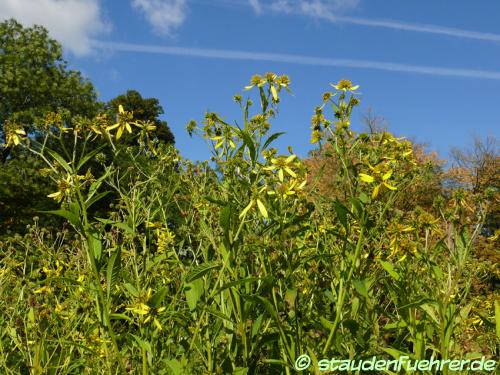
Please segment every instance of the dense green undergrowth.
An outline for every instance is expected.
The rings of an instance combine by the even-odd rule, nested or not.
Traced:
[[[45,167],[39,173],[52,188],[51,196],[61,207],[56,211],[38,213],[24,236],[11,234],[0,242],[0,372],[7,374],[294,374],[296,358],[307,353],[312,359],[311,372],[320,358],[397,358],[404,354],[413,359],[499,358],[500,310],[498,287],[498,232],[484,236],[483,224],[498,200],[497,191],[475,192],[464,188],[442,189],[429,206],[422,207],[415,200],[417,187],[424,189],[434,166],[417,158],[413,143],[386,132],[355,133],[350,126],[351,111],[358,105],[357,88],[345,79],[325,93],[312,118],[311,143],[317,144],[321,160],[335,162],[329,195],[317,188],[326,170],[322,168],[315,172],[291,151],[281,156],[272,144],[282,133],[271,133],[271,123],[277,112],[281,94],[290,89],[288,77],[269,74],[253,77],[248,87],[257,104],[237,94],[233,100],[241,107],[242,118],[234,124],[215,113],[207,113],[201,126],[191,121],[187,130],[204,138],[212,152],[212,161],[195,164],[182,158],[174,148],[159,144],[150,136],[155,124],[134,119],[134,114],[121,107],[116,120],[104,115],[67,121],[51,112],[40,126],[40,137],[27,137],[24,128],[13,122],[5,126],[7,143],[28,152]],[[64,218],[61,226],[46,224],[50,214]],[[98,204],[112,197],[110,207],[104,211]],[[125,137],[129,147],[119,146]]]

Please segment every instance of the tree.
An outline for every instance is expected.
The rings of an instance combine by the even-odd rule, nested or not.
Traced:
[[[500,184],[499,170],[500,166],[500,157],[499,153],[500,147],[500,143],[498,139],[493,136],[487,136],[484,140],[478,137],[474,138],[471,147],[462,150],[458,148],[452,148],[451,153],[453,164],[450,173],[450,177],[463,187],[469,188],[475,193],[482,191],[488,188],[492,188],[498,191]]]
[[[36,124],[50,111],[64,111],[69,116],[78,115],[92,117],[103,107],[97,100],[97,95],[93,85],[77,71],[68,69],[67,62],[63,59],[61,44],[50,38],[46,29],[40,26],[24,27],[13,19],[0,22],[0,232],[11,230],[20,232],[38,211],[54,208],[54,203],[46,196],[51,189],[37,177],[41,161],[19,149],[12,152],[12,142],[8,141],[6,135],[12,127],[33,137],[41,136],[43,132]]]
[[[488,211],[485,222],[484,232],[491,235],[500,228],[500,143],[499,139],[493,136],[489,136],[483,139],[475,136],[470,147],[462,149],[454,148],[451,151],[452,161],[452,166],[448,172],[449,184],[451,187],[467,189],[477,196],[484,196],[489,201]]]
[[[67,69],[67,62],[63,59],[61,45],[49,37],[48,32],[44,27],[36,26],[26,28],[12,18],[0,23],[0,143],[5,138],[4,125],[7,121],[16,123],[29,132],[34,130],[36,121],[47,112],[64,110],[73,115],[94,116],[98,110],[100,105],[97,101],[97,94],[91,82],[83,78],[80,72]],[[0,147],[0,162],[5,162],[10,153],[10,146]]]
[[[152,121],[156,127],[156,131],[155,135],[158,139],[166,144],[175,144],[175,138],[168,126],[167,122],[160,120],[159,117],[164,111],[157,98],[143,98],[140,93],[134,90],[128,90],[126,93],[118,96],[107,103],[106,107],[112,116],[116,116],[120,104],[128,111],[132,112],[134,119],[144,121]]]

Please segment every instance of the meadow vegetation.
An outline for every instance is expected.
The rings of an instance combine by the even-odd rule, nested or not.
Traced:
[[[293,374],[296,357],[307,353],[312,359],[311,374],[319,358],[397,358],[404,354],[413,359],[487,358],[499,360],[500,306],[498,155],[494,140],[477,142],[473,151],[456,151],[454,167],[446,169],[441,161],[418,146],[385,130],[353,131],[350,116],[360,103],[356,85],[342,79],[320,98],[311,118],[310,142],[318,147],[308,158],[300,159],[290,147],[283,155],[273,145],[283,133],[273,133],[271,124],[278,113],[280,98],[292,89],[289,77],[270,73],[254,76],[233,104],[241,107],[241,118],[234,121],[210,111],[200,123],[193,121],[186,126],[190,135],[203,137],[212,154],[210,161],[194,163],[182,157],[172,143],[160,141],[156,128],[162,124],[140,116],[120,101],[112,114],[104,108],[89,116],[54,110],[43,111],[29,128],[19,116],[3,120],[4,149],[10,149],[0,169],[26,162],[53,205],[28,211],[33,215],[23,229],[0,232],[0,372],[10,374]]]

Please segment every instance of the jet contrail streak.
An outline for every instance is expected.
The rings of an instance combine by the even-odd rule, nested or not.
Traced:
[[[411,73],[440,76],[448,76],[494,80],[500,80],[500,72],[494,71],[479,70],[411,65],[376,61],[318,57],[299,55],[229,50],[164,46],[100,41],[93,40],[92,43],[95,47],[114,51],[127,52],[150,53],[180,56],[208,58],[215,59],[278,62],[283,63],[316,66],[325,66],[382,70],[386,71]]]

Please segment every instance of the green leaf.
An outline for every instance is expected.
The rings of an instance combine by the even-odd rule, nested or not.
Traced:
[[[218,262],[214,261],[210,262],[204,263],[203,264],[195,266],[194,268],[190,269],[186,277],[186,283],[190,283],[202,277],[211,270],[214,269],[218,268],[222,265]]]
[[[395,270],[392,264],[388,262],[380,260],[381,261],[379,261],[381,265],[388,273],[391,277],[397,281],[399,281],[401,277]]]
[[[180,362],[178,360],[174,359],[169,359],[164,363],[166,363],[168,367],[171,371],[169,373],[173,375],[181,375],[185,374],[184,368]]]
[[[102,245],[100,237],[97,231],[89,230],[87,232],[87,240],[90,252],[94,258],[98,261],[101,259],[102,251]]]
[[[133,334],[131,334],[141,349],[145,351],[150,354],[152,353],[152,348],[150,343]]]
[[[95,195],[87,200],[85,203],[85,205],[86,209],[90,208],[93,204],[97,202],[107,195],[111,193],[110,191],[106,191]]]
[[[241,279],[230,282],[225,284],[213,294],[216,295],[229,288],[243,284],[254,282],[262,281],[263,282],[270,279],[270,277],[258,278],[260,277],[250,277],[242,279]]]
[[[116,222],[112,225],[114,226],[125,231],[126,233],[131,235],[132,236],[136,235],[135,234],[135,231],[128,225],[122,222]]]
[[[369,286],[367,285],[368,283],[366,279],[362,280],[354,280],[353,283],[356,290],[360,295],[367,299],[369,299],[368,290]]]
[[[78,170],[91,159],[100,152],[103,148],[107,146],[107,144],[103,144],[95,149],[89,153],[79,161],[77,168],[77,170]]]
[[[336,200],[334,203],[334,207],[337,215],[337,217],[347,231],[348,223],[347,217],[350,212],[340,201]]]
[[[497,337],[500,341],[500,301],[496,300],[495,301],[495,312],[496,330]]]
[[[333,323],[328,320],[322,316],[320,316],[320,322],[323,327],[328,330],[331,330],[333,326]]]
[[[116,227],[125,231],[126,233],[132,235],[130,236],[134,236],[135,234],[134,230],[129,226],[125,223],[121,222],[116,222],[112,220],[108,219],[100,218],[96,218],[96,220],[105,224],[108,224]]]
[[[263,145],[263,149],[265,149],[276,139],[282,135],[286,133],[284,132],[279,132],[272,134],[265,142]]]
[[[227,235],[229,230],[231,214],[231,207],[228,203],[221,211],[219,217],[219,224],[223,229],[225,234]]]
[[[291,308],[294,308],[297,295],[297,289],[295,288],[288,288],[285,294],[285,300]]]
[[[72,174],[72,169],[66,161],[57,153],[51,150],[46,149],[48,150],[47,151],[52,157],[54,159],[65,169],[67,173]]]
[[[159,308],[161,305],[167,294],[169,288],[163,287],[153,295],[152,299],[151,297],[150,305],[155,308]]]
[[[355,213],[358,219],[362,217],[364,209],[364,206],[360,199],[352,197],[351,196],[350,201],[353,207],[353,213]]]
[[[196,307],[198,302],[204,293],[204,287],[203,280],[197,279],[192,282],[185,284],[185,292],[186,300],[190,309],[190,311],[194,311]]]
[[[438,315],[436,309],[433,305],[426,303],[424,303],[420,305],[420,308],[426,312],[428,316],[432,318],[432,319],[436,324],[440,324],[439,323]]]
[[[38,212],[45,213],[60,216],[64,218],[70,222],[76,229],[82,229],[81,224],[79,216],[69,211],[62,209],[58,209],[60,210],[44,211],[40,211]]]
[[[253,162],[254,161],[256,160],[256,148],[254,143],[247,131],[243,130],[240,133],[245,145],[246,145],[249,150],[250,156]]]
[[[212,308],[205,306],[204,309],[207,312],[227,322],[232,324],[233,322],[230,317],[224,314],[219,310],[218,309]]]
[[[121,247],[118,247],[113,253],[109,259],[108,264],[106,276],[107,284],[107,293],[108,299],[110,298],[111,290],[119,274],[121,267]]]
[[[131,323],[133,323],[133,319],[126,315],[121,313],[111,313],[109,317],[110,317],[111,320],[125,320]]]
[[[125,283],[124,286],[127,291],[134,297],[138,297],[139,296],[139,292],[137,290],[133,285],[129,283]]]
[[[260,314],[254,322],[252,326],[251,338],[252,337],[253,339],[260,331],[260,327],[261,327],[264,315],[265,314]]]
[[[397,321],[399,322],[390,323],[386,324],[382,329],[387,330],[392,330],[400,328],[404,328],[407,327],[407,323],[403,321]]]
[[[398,359],[402,356],[406,356],[412,359],[413,359],[413,355],[390,347],[385,348],[381,347],[380,349],[392,356],[394,359]]]
[[[202,198],[212,203],[218,204],[218,205],[222,206],[226,206],[227,204],[227,202],[219,200],[216,199],[206,195]]]

